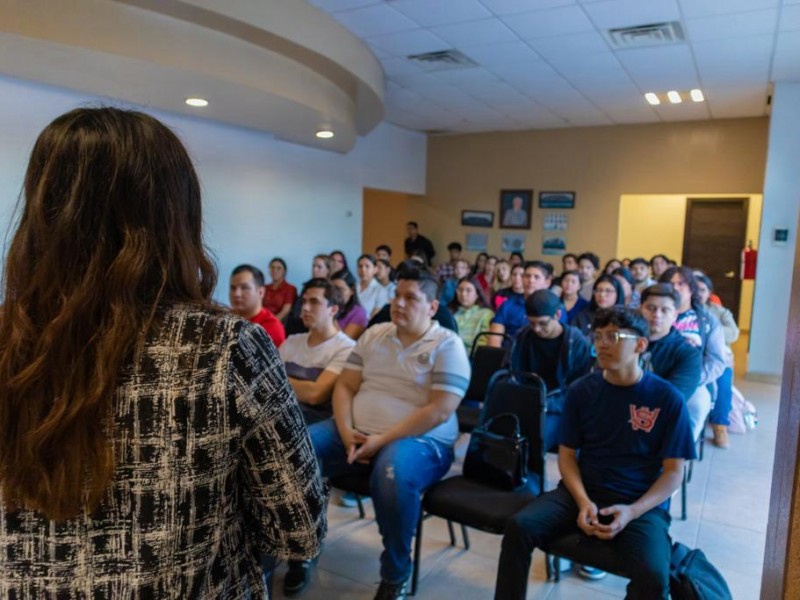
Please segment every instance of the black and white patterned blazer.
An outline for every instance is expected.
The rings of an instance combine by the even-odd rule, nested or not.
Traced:
[[[326,529],[326,500],[315,457],[299,407],[273,344],[261,328],[231,315],[184,305],[165,310],[162,328],[150,337],[123,372],[114,402],[114,438],[116,462],[115,478],[99,508],[64,522],[53,522],[27,509],[12,513],[0,502],[0,599],[65,599],[212,598],[217,599],[264,598],[266,594],[259,559],[260,551],[283,558],[306,559],[317,555]]]

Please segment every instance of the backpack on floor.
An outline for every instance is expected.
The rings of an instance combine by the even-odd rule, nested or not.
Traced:
[[[693,550],[676,541],[672,547],[670,566],[670,592],[672,600],[732,600],[732,594],[726,582],[719,572],[708,560],[703,552],[697,548]]]
[[[757,412],[755,407],[752,403],[745,399],[739,390],[734,386],[732,389],[732,407],[729,416],[730,423],[727,430],[731,433],[740,434],[745,434],[749,430],[754,429],[758,422]]]

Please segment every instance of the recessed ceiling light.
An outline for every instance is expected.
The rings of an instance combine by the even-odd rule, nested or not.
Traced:
[[[676,91],[672,90],[673,91],[668,91],[667,96],[670,102],[674,104],[681,103],[682,101],[680,94]]]
[[[701,90],[699,89],[692,89],[690,93],[691,97],[694,102],[700,102],[704,101],[704,96]]]
[[[193,107],[205,107],[209,104],[207,100],[200,98],[187,98],[185,101],[186,104]]]
[[[645,98],[648,103],[652,105],[659,105],[661,102],[657,95],[654,93],[650,92],[645,94]]]
[[[316,133],[316,137],[324,139],[328,139],[334,137],[334,132],[327,130],[321,130]]]

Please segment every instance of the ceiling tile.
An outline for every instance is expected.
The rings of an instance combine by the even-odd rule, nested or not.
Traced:
[[[697,120],[703,120],[711,118],[708,105],[705,101],[700,103],[688,102],[690,103],[682,103],[678,105],[664,104],[654,107],[653,108],[659,115],[662,120],[670,122]]]
[[[618,106],[610,108],[603,108],[606,115],[616,124],[654,123],[662,121],[659,115],[648,106],[627,108],[623,106]]]
[[[559,110],[555,111],[557,115],[565,119],[570,125],[577,127],[608,125],[613,125],[612,120],[604,113],[598,109],[594,108],[580,109],[562,108]]]
[[[364,38],[371,36],[376,36],[417,29],[418,25],[410,19],[386,5],[378,4],[352,10],[337,12],[331,15],[357,36]]]
[[[370,5],[379,4],[381,0],[310,0],[311,4],[329,12],[353,9]]]
[[[467,68],[438,71],[434,74],[443,81],[460,87],[464,83],[470,84],[479,83],[490,83],[498,80],[498,76],[486,69],[479,67]]]
[[[466,88],[472,96],[490,105],[503,106],[524,106],[534,101],[523,94],[507,83],[502,81],[498,81],[488,85],[484,84],[481,88],[470,89]]]
[[[772,35],[762,35],[742,38],[708,41],[695,44],[693,49],[701,81],[704,86],[716,86],[737,83],[764,83],[768,81],[774,39]]]
[[[498,15],[507,15],[535,10],[552,8],[576,4],[574,0],[481,0],[484,5]]]
[[[531,39],[564,35],[585,32],[594,30],[594,26],[580,7],[576,6],[569,6],[560,8],[524,13],[505,18],[504,21],[523,39]]]
[[[718,15],[762,9],[776,8],[779,4],[779,0],[679,0],[682,10],[684,18],[689,19],[714,15]]]
[[[476,0],[438,0],[434,1],[428,0],[393,0],[390,6],[425,27],[455,23],[491,17],[492,15],[485,7]]]
[[[774,33],[777,23],[777,8],[757,11],[752,11],[687,20],[686,24],[689,37],[692,43],[745,36]]]
[[[410,55],[445,50],[450,47],[448,43],[426,30],[422,29],[417,29],[413,30],[382,36],[367,38],[365,39],[370,46],[378,48],[396,56],[405,57]]]
[[[476,47],[462,47],[461,51],[470,58],[479,64],[490,68],[494,66],[501,66],[513,62],[530,62],[539,61],[540,57],[525,43],[519,40],[498,44],[484,45]]]
[[[513,33],[498,18],[491,18],[462,23],[433,27],[431,31],[457,47],[463,47],[502,43],[516,39]]]
[[[393,57],[381,59],[381,63],[386,74],[390,77],[400,75],[405,75],[410,76],[423,74],[424,72],[412,62],[404,58],[396,58]]]
[[[561,56],[553,57],[549,62],[556,70],[565,75],[572,74],[577,74],[589,72],[615,72],[624,73],[622,66],[614,53],[608,51],[590,55],[576,55],[565,53]]]
[[[741,86],[731,87],[709,88],[704,90],[707,102],[711,113],[714,118],[737,118],[757,116],[762,116],[766,114],[767,85],[747,87]]]
[[[396,74],[389,77],[389,80],[398,85],[412,89],[425,89],[431,87],[441,86],[443,82],[433,75],[424,72],[422,73],[410,73]]]
[[[800,4],[795,4],[797,5],[786,6],[782,8],[779,30],[782,31],[793,31],[800,30]]]
[[[606,0],[583,5],[583,8],[597,28],[601,30],[677,20],[681,20],[681,15],[677,0]]]
[[[555,37],[533,39],[528,42],[544,60],[553,61],[565,56],[584,56],[588,54],[594,54],[610,51],[604,37],[595,31],[589,31],[581,33],[564,35]]]
[[[778,34],[772,70],[771,79],[776,81],[789,80],[796,80],[800,79],[800,32],[782,32]]]
[[[669,46],[624,50],[616,53],[620,61],[638,86],[645,91],[658,91],[672,89],[689,89],[700,85],[691,53],[686,45]]]

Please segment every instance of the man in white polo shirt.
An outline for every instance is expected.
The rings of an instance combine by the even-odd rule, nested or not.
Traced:
[[[398,274],[396,295],[391,304],[391,322],[372,326],[359,339],[338,380],[333,395],[334,419],[314,424],[309,430],[323,474],[330,477],[354,473],[370,474],[370,488],[384,549],[381,555],[381,582],[376,599],[404,599],[411,568],[411,545],[419,514],[421,493],[447,473],[453,460],[453,446],[459,434],[455,411],[469,384],[470,368],[465,349],[458,336],[431,319],[437,308],[438,285],[434,277],[421,270],[407,269]]]

